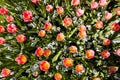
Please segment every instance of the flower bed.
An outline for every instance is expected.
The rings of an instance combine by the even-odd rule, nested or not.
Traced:
[[[119,71],[120,63],[120,6],[120,2],[117,0],[92,0],[94,1],[88,0],[54,0],[56,1],[50,0],[0,0],[0,58],[0,72],[1,70],[0,78],[8,80],[17,80],[15,79],[22,80],[69,80],[67,79],[74,80],[110,80],[119,79],[120,75],[120,69]]]

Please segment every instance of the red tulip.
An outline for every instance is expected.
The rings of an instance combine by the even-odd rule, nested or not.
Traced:
[[[76,12],[76,16],[79,17],[80,17],[84,14],[84,10],[78,9],[74,12]]]
[[[0,45],[5,44],[6,41],[5,40],[3,37],[0,37]]]
[[[50,68],[50,63],[48,61],[42,60],[39,66],[40,66],[40,70],[44,71],[48,71]]]
[[[109,57],[110,56],[110,52],[106,51],[108,50],[104,50],[101,52],[101,56],[105,59]]]
[[[0,33],[1,33],[5,32],[5,28],[1,25],[0,26]]]
[[[35,52],[35,53],[37,57],[41,57],[44,53],[44,49],[40,47],[38,47]]]
[[[50,22],[46,22],[44,25],[44,29],[48,31],[52,29],[52,24]]]
[[[4,15],[8,14],[8,11],[5,7],[1,7],[0,10],[0,14]]]
[[[104,39],[103,41],[103,45],[107,46],[110,45],[111,42],[110,39]]]
[[[26,63],[27,61],[27,59],[25,55],[20,54],[20,55],[16,57],[15,61],[19,64],[22,65]]]
[[[14,24],[8,24],[7,27],[7,31],[10,33],[16,33],[18,29],[16,25]]]
[[[22,34],[18,34],[16,38],[17,42],[25,42],[26,40],[26,36],[25,36]]]
[[[111,30],[114,31],[119,31],[120,29],[120,25],[117,23],[112,23]]]
[[[25,22],[29,22],[32,21],[33,15],[31,11],[29,10],[27,10],[23,12],[23,18]]]
[[[91,9],[97,9],[98,7],[98,3],[96,2],[91,2],[90,5]]]
[[[48,12],[52,12],[53,8],[53,6],[52,5],[48,5],[47,4],[46,9]]]
[[[47,34],[46,33],[45,30],[40,30],[38,34],[38,36],[43,37]]]
[[[13,22],[14,20],[13,16],[9,15],[11,16],[7,16],[6,19],[7,22]]]
[[[7,68],[3,68],[1,72],[2,77],[6,77],[10,76],[11,72],[11,70]]]

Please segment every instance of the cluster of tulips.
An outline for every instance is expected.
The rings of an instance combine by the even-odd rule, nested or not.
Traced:
[[[7,21],[8,23],[7,28],[3,27],[5,26],[0,25],[0,34],[4,33],[7,31],[8,33],[13,35],[20,31],[17,25],[13,23],[15,22],[15,21],[13,16],[9,14],[9,12],[5,7],[1,7],[0,10],[0,15],[5,16],[6,23]],[[35,54],[36,57],[40,57],[44,56],[46,58],[50,58],[48,57],[52,55],[52,50],[50,49],[44,49],[44,47],[39,47],[41,46],[37,47],[35,51],[34,50]],[[48,21],[46,22],[45,22],[42,29],[40,29],[38,33],[37,33],[40,38],[42,38],[46,37],[47,33],[47,32],[51,31],[53,26],[52,22]],[[81,25],[83,24],[77,26],[79,26],[77,29],[78,33],[77,34],[78,38],[83,39],[88,38],[86,37],[90,35],[87,35],[87,29],[86,25]],[[33,19],[34,14],[33,13],[31,10],[26,10],[22,12],[22,18],[25,23],[28,23],[32,21]],[[92,1],[90,4],[90,9],[93,10],[97,9],[99,7],[103,7],[107,5],[108,3],[108,1],[106,0],[99,0],[99,2]],[[41,71],[45,71],[45,72],[49,71],[52,65],[49,61],[45,60],[41,60],[39,64],[39,67]],[[24,53],[20,53],[14,60],[19,64],[17,65],[23,65],[27,63],[28,59]],[[96,54],[96,51],[92,49],[88,49],[84,51],[85,55],[85,58],[89,60],[92,59],[94,59]],[[73,27],[73,20],[72,18],[67,16],[67,17],[64,18],[62,22],[63,22],[63,26],[67,29],[69,29],[72,25]],[[67,67],[72,67],[74,64],[74,59],[70,58],[71,57],[67,57],[62,60],[62,62],[64,67],[69,68]],[[16,40],[18,43],[22,43],[27,42],[27,37],[29,37],[25,34],[19,33],[21,34],[17,34],[15,42]],[[83,64],[78,63],[78,64],[75,65],[74,69],[76,73],[80,73],[81,74],[85,72],[85,68]],[[63,33],[65,32],[59,32],[56,36],[56,41],[61,43],[65,41],[66,37],[67,36]],[[120,27],[119,23],[115,22],[113,22],[110,26],[110,30],[114,32],[116,32],[120,31]],[[2,69],[1,72],[2,77],[6,77],[11,75],[12,70],[5,67],[5,68]],[[111,54],[112,53],[105,49],[101,51],[100,56],[104,59],[106,59],[110,57]],[[79,52],[78,50],[78,46],[74,45],[70,45],[68,49],[71,54],[75,54]],[[80,9],[76,9],[75,12],[76,17],[80,18],[81,17],[85,14],[85,11],[86,10],[78,8]],[[100,21],[96,21],[95,25],[95,29],[100,30],[104,28],[104,24],[103,22],[99,20]],[[118,71],[118,66],[108,66],[108,72],[109,74],[116,73],[117,69]],[[104,16],[104,20],[108,21],[112,19],[113,15],[113,14],[107,11],[106,11]],[[64,15],[65,11],[63,10],[65,10],[62,6],[58,6],[56,9],[57,14],[60,15]],[[62,80],[62,77],[66,77],[61,75],[63,74],[59,73],[61,72],[56,72],[54,75],[54,79],[57,80]],[[112,43],[110,39],[106,38],[102,41],[102,45],[104,46],[108,46]],[[80,5],[80,0],[71,0],[71,5],[74,7],[76,7]],[[49,5],[46,5],[46,10],[49,14],[50,13],[54,10],[54,8],[51,4],[47,4]],[[4,37],[0,37],[0,45],[3,45],[7,43],[7,41]],[[115,9],[115,14],[116,16],[120,16],[120,7],[119,7]],[[120,56],[120,48],[117,48],[114,53],[116,54],[114,55]],[[31,0],[32,3],[36,5],[41,1],[39,0]],[[100,80],[102,79],[98,76],[99,77],[94,77],[93,80]],[[64,1],[66,0],[62,0]],[[38,74],[37,72],[36,74]]]

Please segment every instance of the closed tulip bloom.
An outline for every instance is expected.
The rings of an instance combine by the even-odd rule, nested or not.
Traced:
[[[54,78],[56,80],[62,80],[62,75],[59,73],[55,73]]]
[[[40,64],[39,63],[40,69],[40,70],[44,71],[48,71],[50,68],[50,63],[48,61],[42,60]]]
[[[29,10],[27,10],[23,12],[23,19],[25,22],[29,22],[32,21],[33,15],[31,11]]]
[[[106,51],[108,50],[103,50],[101,53],[102,58],[106,59],[110,56],[110,52]]]
[[[96,2],[91,2],[90,4],[90,8],[93,9],[97,9],[98,7],[98,3]]]
[[[3,68],[1,72],[2,77],[6,77],[10,76],[11,72],[11,70],[7,68]]]
[[[15,58],[15,61],[20,65],[22,65],[26,63],[27,61],[27,57],[25,55],[21,54]]]
[[[0,45],[5,44],[6,40],[2,37],[0,37]]]
[[[1,33],[5,32],[5,28],[1,25],[0,26],[0,33]]]
[[[68,27],[72,25],[72,19],[68,17],[66,17],[65,19],[64,17],[63,24],[65,27]]]
[[[107,19],[107,21],[110,20],[112,17],[112,13],[106,12],[104,17],[106,21]]]
[[[48,5],[47,4],[46,9],[48,12],[52,12],[53,8],[53,6],[52,5]]]
[[[71,3],[71,5],[76,6],[80,5],[80,0],[72,0]]]
[[[1,7],[0,9],[0,13],[1,15],[5,15],[8,14],[8,10],[4,7]]]
[[[120,8],[119,6],[116,10],[116,13],[119,17],[120,15]]]
[[[70,58],[65,58],[63,61],[63,65],[66,67],[71,67],[73,64],[73,60]]]
[[[74,12],[76,12],[76,16],[79,17],[83,16],[84,12],[84,10],[80,9],[78,9]]]

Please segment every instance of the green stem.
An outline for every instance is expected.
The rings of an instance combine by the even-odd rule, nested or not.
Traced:
[[[61,50],[57,53],[58,54],[54,56],[52,60],[52,64],[53,63],[58,60],[58,58],[62,52],[63,49],[61,47]]]
[[[69,36],[68,34],[68,38],[69,38],[76,32],[78,27],[76,27],[70,34]]]

